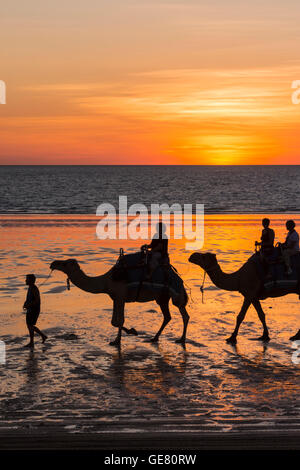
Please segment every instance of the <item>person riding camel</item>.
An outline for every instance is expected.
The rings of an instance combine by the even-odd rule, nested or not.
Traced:
[[[272,253],[274,246],[275,233],[274,230],[269,227],[270,223],[270,219],[266,218],[265,217],[262,221],[262,226],[264,227],[262,231],[261,240],[261,242],[255,242],[255,246],[260,246],[260,250],[262,257],[269,256],[267,255],[273,254]]]
[[[153,273],[159,265],[165,265],[169,264],[168,247],[168,238],[166,232],[166,226],[163,222],[159,222],[156,227],[157,232],[155,233],[151,242],[149,245],[146,245],[147,248],[151,250],[150,255],[150,261],[149,261],[147,277],[151,278]]]
[[[281,243],[282,251],[282,255],[287,271],[287,275],[292,274],[292,271],[290,261],[290,257],[295,254],[299,252],[299,235],[297,231],[295,229],[296,223],[292,220],[288,220],[286,223],[286,227],[288,231],[288,233],[286,237],[286,241],[282,244]]]

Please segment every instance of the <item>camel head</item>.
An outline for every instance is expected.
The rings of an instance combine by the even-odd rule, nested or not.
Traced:
[[[189,258],[189,262],[199,265],[200,267],[206,271],[209,271],[213,269],[218,266],[218,262],[215,254],[209,253],[204,253],[194,252]]]
[[[67,275],[78,270],[80,270],[80,267],[78,263],[75,259],[69,259],[67,260],[56,260],[51,263],[50,268],[52,270],[56,270],[64,272]]]

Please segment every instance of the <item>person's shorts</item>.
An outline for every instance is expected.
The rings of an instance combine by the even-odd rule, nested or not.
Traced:
[[[36,323],[38,319],[40,312],[41,311],[35,310],[28,310],[26,313],[26,322],[27,326],[34,326]]]

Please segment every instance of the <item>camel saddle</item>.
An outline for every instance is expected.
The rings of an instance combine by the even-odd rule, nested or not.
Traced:
[[[300,252],[290,257],[290,262],[292,271],[291,275],[286,273],[286,267],[281,256],[281,252],[279,248],[275,247],[271,254],[262,258],[259,253],[256,253],[249,258],[255,262],[255,263],[259,277],[260,277],[264,285],[264,289],[268,291],[274,289],[294,288],[298,285],[300,293]]]
[[[164,289],[168,290],[173,294],[177,294],[182,290],[183,282],[176,270],[171,264],[167,265],[159,265],[152,274],[150,280],[148,277],[148,254],[140,250],[140,252],[125,255],[121,254],[117,262],[113,268],[113,272],[112,275],[114,280],[123,281],[127,283],[129,289],[140,289],[141,287],[153,290],[160,290]]]

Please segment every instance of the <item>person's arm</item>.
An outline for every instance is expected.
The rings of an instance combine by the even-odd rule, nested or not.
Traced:
[[[152,239],[150,244],[148,246],[149,249],[152,249],[153,247],[153,243],[154,239]]]
[[[24,303],[23,308],[25,311],[29,306],[29,300],[28,302],[29,295],[29,291],[28,289],[26,299]]]
[[[261,241],[259,242],[260,241],[255,241],[255,246],[261,246],[263,241],[264,233],[264,232],[263,230],[260,238]]]
[[[153,238],[151,243],[149,247],[150,247],[152,251],[161,251],[162,249],[162,240],[158,238]]]

